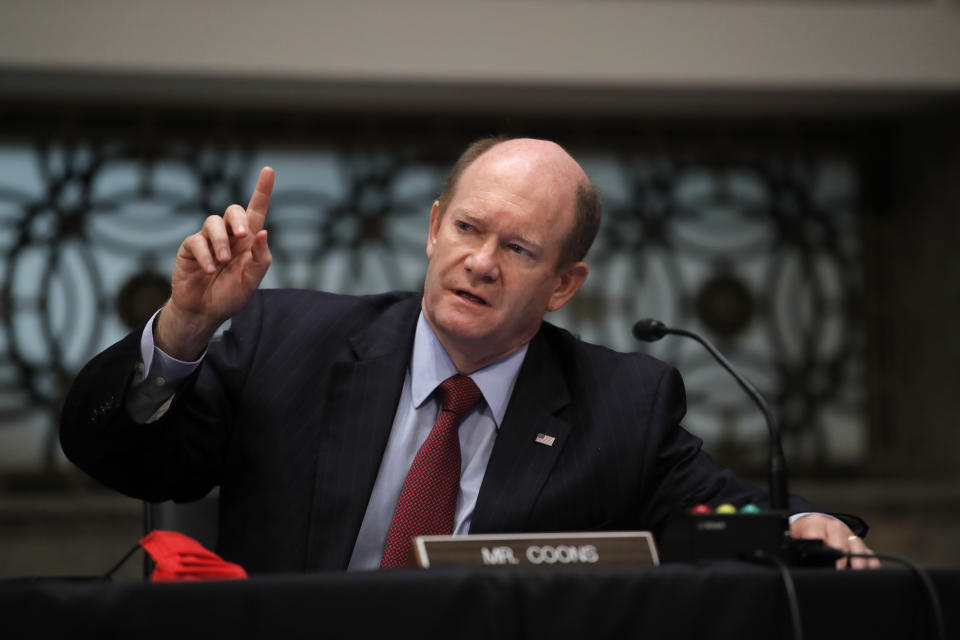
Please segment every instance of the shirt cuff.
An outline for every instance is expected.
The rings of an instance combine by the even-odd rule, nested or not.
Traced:
[[[159,310],[150,318],[141,335],[141,361],[137,366],[137,371],[127,396],[126,407],[134,421],[143,424],[148,424],[161,418],[169,408],[176,392],[178,383],[193,373],[203,360],[205,352],[195,361],[187,362],[172,358],[154,344],[153,325]]]
[[[836,517],[826,513],[816,512],[801,512],[789,516],[789,522],[791,525],[796,521],[803,517],[810,515],[821,515],[832,519],[839,520]]]
[[[139,384],[148,379],[161,386],[167,383],[174,383],[187,377],[196,369],[203,360],[206,350],[194,361],[182,361],[170,356],[155,345],[153,330],[155,319],[161,310],[157,310],[149,320],[143,330],[140,343],[142,367],[138,367],[138,375],[134,383]]]

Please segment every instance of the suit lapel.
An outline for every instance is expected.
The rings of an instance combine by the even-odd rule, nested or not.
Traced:
[[[517,380],[505,417],[498,434],[479,493],[470,528],[471,533],[482,533],[524,530],[535,501],[568,438],[571,424],[554,415],[570,402],[566,383],[561,373],[561,364],[539,333],[531,343]],[[536,441],[539,434],[555,437],[551,446]]]
[[[372,323],[352,336],[349,341],[352,359],[334,363],[331,367],[320,437],[307,562],[308,568],[347,566],[386,447],[410,358],[420,299],[414,296],[390,308]]]

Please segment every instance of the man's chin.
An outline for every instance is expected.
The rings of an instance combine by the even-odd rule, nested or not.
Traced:
[[[476,343],[489,343],[495,340],[495,336],[491,329],[496,324],[492,317],[459,312],[439,313],[432,317],[428,314],[424,314],[435,332],[445,343],[462,344],[466,346]]]
[[[489,329],[497,324],[496,314],[493,308],[488,305],[480,305],[456,299],[435,307],[432,312],[426,314],[435,329],[440,329],[452,335],[462,335],[466,337],[475,337],[481,335],[489,335]]]
[[[447,341],[458,344],[468,345],[476,343],[488,343],[493,339],[488,327],[482,326],[477,326],[477,323],[452,322],[450,323],[441,323],[439,327],[435,327],[437,333],[443,335]]]

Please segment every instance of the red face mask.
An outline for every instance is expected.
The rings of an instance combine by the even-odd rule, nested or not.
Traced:
[[[140,540],[140,544],[153,560],[156,566],[151,575],[151,582],[170,581],[238,579],[247,578],[247,573],[240,565],[225,561],[216,554],[203,547],[200,543],[185,535],[171,531],[155,530]]]

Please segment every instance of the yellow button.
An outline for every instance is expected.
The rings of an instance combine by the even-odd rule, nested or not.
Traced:
[[[737,511],[736,507],[731,504],[721,504],[715,509],[715,513],[720,514],[735,514]]]

